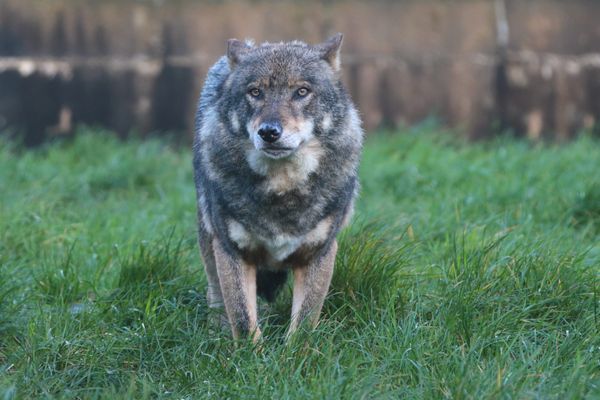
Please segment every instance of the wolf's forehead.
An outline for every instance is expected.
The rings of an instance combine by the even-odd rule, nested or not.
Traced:
[[[306,74],[292,73],[287,73],[279,71],[274,71],[274,72],[259,76],[254,77],[250,82],[252,84],[257,84],[262,87],[271,88],[287,88],[285,87],[291,88],[304,85],[308,83],[312,83],[313,79]]]
[[[309,50],[300,48],[296,49],[283,48],[279,49],[276,48],[269,51],[258,51],[250,61],[248,67],[248,76],[249,80],[268,87],[279,86],[295,86],[314,79],[317,76],[315,70],[315,63],[318,59]]]

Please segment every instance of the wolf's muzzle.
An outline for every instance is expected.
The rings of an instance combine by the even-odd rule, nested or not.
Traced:
[[[280,123],[276,122],[265,122],[260,125],[258,130],[258,134],[262,140],[268,143],[273,143],[277,141],[281,136],[283,130]]]

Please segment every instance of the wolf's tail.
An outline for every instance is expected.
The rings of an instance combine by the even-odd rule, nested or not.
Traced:
[[[270,302],[274,301],[279,291],[286,281],[288,272],[287,270],[280,271],[276,271],[260,270],[260,268],[257,272],[257,292],[259,296]]]

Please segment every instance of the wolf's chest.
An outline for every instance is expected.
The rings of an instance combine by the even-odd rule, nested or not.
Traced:
[[[240,250],[259,252],[264,252],[269,260],[277,262],[281,262],[294,253],[304,245],[318,245],[326,240],[331,229],[331,218],[326,218],[322,220],[312,229],[303,234],[297,235],[293,235],[286,233],[275,233],[271,235],[262,235],[251,231],[235,220],[228,221],[228,234],[231,241],[237,245]]]

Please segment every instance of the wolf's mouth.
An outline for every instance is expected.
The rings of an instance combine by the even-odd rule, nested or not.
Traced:
[[[290,156],[295,150],[294,148],[284,147],[265,147],[260,150],[265,154],[265,155],[271,158],[276,159],[284,158]]]

